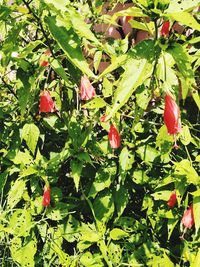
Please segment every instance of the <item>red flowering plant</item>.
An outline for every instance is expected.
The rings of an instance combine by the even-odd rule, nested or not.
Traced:
[[[1,19],[0,36],[0,202],[0,262],[5,266],[80,266],[84,267],[93,266],[105,267],[122,266],[198,266],[199,256],[198,248],[200,233],[199,151],[199,111],[200,101],[198,92],[200,72],[199,51],[199,14],[194,8],[199,4],[197,0],[171,1],[167,0],[107,1],[24,1],[1,1],[0,14]],[[172,150],[172,142],[178,138],[182,145],[180,150]],[[182,31],[177,31],[177,25],[182,27]],[[181,235],[187,242],[179,239]],[[192,203],[186,210],[187,203]]]

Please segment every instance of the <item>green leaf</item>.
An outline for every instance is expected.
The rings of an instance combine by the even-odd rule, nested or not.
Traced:
[[[68,10],[70,14],[70,19],[72,23],[73,27],[79,36],[83,37],[89,40],[95,44],[99,46],[101,46],[101,44],[90,29],[90,25],[86,24],[82,15],[76,11],[71,9]]]
[[[161,154],[164,154],[170,152],[171,149],[173,145],[172,145],[174,141],[173,138],[173,136],[168,134],[167,129],[167,128],[164,124],[159,130],[158,134],[156,138],[156,146],[160,148]]]
[[[142,160],[147,163],[152,163],[156,158],[157,157],[159,156],[159,152],[154,148],[148,145],[143,145],[145,146],[140,146],[136,151],[139,155]]]
[[[126,232],[119,228],[115,228],[111,230],[110,233],[110,238],[114,240],[119,240],[128,236],[128,234]]]
[[[0,187],[2,191],[6,183],[8,176],[8,171],[7,170],[1,173],[0,174]]]
[[[21,238],[17,237],[14,237],[11,242],[11,247],[10,247],[12,259],[18,263],[19,263],[21,267],[30,267],[35,266],[34,254],[35,256],[37,249],[36,243],[37,244],[36,238],[28,238],[24,240],[24,242],[23,244]]]
[[[17,205],[17,204],[22,198],[24,192],[26,188],[26,183],[25,181],[21,179],[17,179],[11,187],[8,194],[7,202],[8,208],[12,209],[13,208]]]
[[[72,175],[77,192],[78,191],[80,179],[82,171],[83,165],[83,163],[75,160],[71,160],[70,165],[72,173]]]
[[[137,88],[139,86],[144,83],[145,80],[149,78],[152,73],[153,67],[152,63],[154,59],[156,54],[158,51],[155,45],[154,41],[146,40],[147,41],[140,42],[140,44],[135,46],[129,53],[130,58],[125,66],[125,70],[121,77],[116,91],[114,97],[114,102],[110,112],[106,118],[109,119],[127,102],[133,93]]]
[[[171,0],[168,8],[166,11],[168,14],[168,12],[170,13],[174,13],[174,11],[179,12],[181,12],[187,10],[191,11],[199,4],[199,0],[194,0],[190,1],[186,0],[173,0],[172,2]]]
[[[83,266],[88,267],[102,267],[104,266],[101,260],[101,256],[97,254],[98,255],[94,254],[90,253],[92,252],[87,251],[81,256],[80,261],[80,262]]]
[[[31,53],[35,48],[41,44],[42,44],[42,41],[40,40],[35,40],[37,41],[32,41],[25,46],[25,49],[24,47],[22,51],[21,51],[19,56],[20,58],[25,57]]]
[[[66,72],[65,70],[57,59],[54,59],[50,61],[50,64],[51,66],[54,70],[64,81],[68,82],[68,79],[69,81],[67,74],[66,76]]]
[[[32,218],[30,212],[31,211],[21,209],[17,209],[12,215],[11,219],[10,217],[9,228],[13,229],[12,230],[14,235],[16,236],[25,237],[29,235],[30,231],[30,230],[33,226],[32,222]]]
[[[109,191],[105,190],[106,191],[101,192],[96,198],[94,202],[93,207],[95,212],[95,216],[97,220],[98,221],[102,224],[103,223],[107,223],[112,216],[114,211],[114,204],[113,200],[112,195]]]
[[[194,83],[194,73],[191,64],[191,58],[185,48],[181,44],[176,43],[166,51],[171,54],[173,57],[177,65],[179,70],[183,76],[185,78],[189,80],[191,82],[189,83]]]
[[[190,91],[195,102],[199,109],[200,111],[200,98],[199,94],[197,90],[191,89]]]
[[[181,139],[182,144],[187,146],[191,141],[192,138],[190,132],[189,128],[186,124],[186,126],[183,126],[182,129],[180,136],[180,141]]]
[[[20,173],[20,178],[28,176],[34,174],[38,172],[38,170],[32,166],[31,166],[26,169],[25,167]]]
[[[2,21],[7,19],[12,11],[11,10],[11,9],[5,6],[1,5],[0,8],[0,20]]]
[[[94,64],[93,62],[94,65],[95,73],[98,71],[99,65],[101,61],[102,57],[102,51],[97,51],[94,56],[94,61],[93,59]]]
[[[88,241],[92,243],[95,243],[99,241],[100,237],[99,233],[98,233],[96,228],[94,224],[88,224],[82,223],[81,228],[80,226],[81,237],[80,235],[80,240],[84,241]]]
[[[26,151],[24,152],[19,151],[14,158],[14,159],[11,160],[15,163],[13,164],[24,164],[22,165],[30,164],[33,159],[28,150],[24,150]]]
[[[116,169],[116,165],[114,164],[112,164],[104,168],[103,167],[98,170],[96,174],[95,179],[90,189],[89,194],[88,196],[94,198],[98,192],[99,192],[105,189],[106,188],[110,187],[111,184],[114,179],[117,170]]]
[[[95,78],[94,74],[90,69],[86,61],[83,56],[81,49],[81,44],[80,40],[78,36],[73,30],[72,28],[68,29],[65,27],[65,23],[57,18],[53,17],[46,17],[45,20],[49,28],[51,34],[58,44],[63,50],[65,53],[67,57],[71,62],[73,64],[89,77],[91,77]]]
[[[193,208],[194,214],[195,228],[195,232],[197,236],[198,231],[200,228],[200,215],[199,217],[200,211],[200,196],[195,196],[193,200]]]
[[[103,87],[102,91],[103,95],[105,98],[108,97],[112,96],[113,92],[113,84],[105,77],[104,76],[103,83]]]
[[[156,192],[150,195],[153,196],[154,200],[159,200],[168,201],[172,192],[172,191],[167,190],[164,190]]]
[[[116,17],[122,16],[126,16],[141,17],[147,17],[147,15],[143,13],[142,9],[136,7],[133,7],[123,10],[120,11],[115,13],[114,14],[112,17],[111,23],[115,21],[118,18]]]
[[[118,185],[114,194],[114,200],[117,212],[118,218],[121,216],[128,203],[129,199],[129,194],[128,189],[121,185],[119,187]]]
[[[34,155],[36,147],[39,138],[40,132],[38,128],[35,124],[31,123],[27,124],[25,124],[22,130],[22,139],[24,139],[25,140],[28,147]]]
[[[127,147],[124,147],[121,152],[119,158],[120,170],[120,174],[121,172],[122,177],[128,173],[126,172],[132,168],[133,161],[134,163],[134,155],[129,151]]]
[[[17,75],[20,80],[20,82],[18,84],[17,94],[20,108],[22,116],[23,115],[24,115],[27,110],[27,106],[30,96],[31,85],[29,79],[29,75],[28,77],[27,71],[25,71],[19,68]]]
[[[48,208],[47,215],[46,213],[47,218],[48,218],[54,221],[58,221],[64,219],[68,214],[68,206],[64,204],[66,203],[59,203],[61,202],[57,203],[55,207],[51,208]]]
[[[51,0],[45,0],[45,1],[49,6],[49,4],[53,6],[60,11],[65,11],[66,7],[66,5],[67,5],[71,2],[67,0],[55,0],[57,1]]]
[[[95,98],[84,105],[83,104],[82,108],[93,109],[98,108],[102,108],[106,106],[107,104],[102,98],[98,97]]]
[[[111,59],[111,64],[99,75],[99,79],[100,79],[106,75],[107,74],[120,67],[125,63],[127,59],[127,55],[122,55],[118,57],[116,57]]]
[[[191,163],[191,162],[186,159],[183,159],[183,160],[177,163],[175,161],[175,174],[179,175],[183,175],[186,176],[188,183],[192,183],[196,185],[198,185],[200,181],[200,177],[198,175],[196,171],[193,167]]]
[[[194,260],[194,262],[193,260],[190,266],[191,267],[193,267],[200,266],[200,248],[198,248],[198,251]]]
[[[133,176],[132,178],[134,182],[138,184],[142,184],[146,183],[149,179],[149,178],[146,174],[144,170],[136,170],[133,172]]]
[[[184,25],[189,26],[189,27],[194,29],[198,31],[200,31],[200,25],[197,21],[192,15],[193,14],[191,14],[187,12],[176,12],[172,13],[164,14],[164,16],[172,20],[179,22]]]

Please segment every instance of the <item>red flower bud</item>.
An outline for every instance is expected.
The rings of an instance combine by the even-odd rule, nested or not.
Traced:
[[[191,228],[194,224],[194,216],[193,211],[193,207],[192,205],[186,210],[185,211],[182,218],[181,222],[186,228],[191,229]]]
[[[100,121],[103,122],[107,122],[107,117],[108,116],[104,115],[100,117]]]
[[[51,97],[50,92],[48,91],[43,91],[40,95],[40,103],[39,110],[40,114],[42,112],[55,112],[56,110],[55,104],[52,98]]]
[[[88,76],[84,76],[81,78],[80,93],[80,99],[83,100],[89,100],[93,98],[96,94],[94,87],[92,86],[88,78],[86,77]]]
[[[42,204],[44,207],[48,207],[50,204],[51,197],[50,192],[50,187],[45,185],[44,187],[44,191],[43,196]]]
[[[167,128],[169,134],[174,134],[172,135],[179,133],[181,130],[180,113],[180,111],[178,105],[177,106],[176,102],[171,95],[167,94],[165,97],[165,101],[164,116],[164,121]]]
[[[176,193],[177,192],[173,191],[170,196],[169,200],[168,200],[167,204],[169,208],[173,208],[176,204],[177,200]]]
[[[126,22],[127,22],[132,19],[133,19],[133,16],[126,16],[125,18]]]
[[[120,142],[121,140],[120,135],[118,131],[114,125],[111,125],[110,128],[108,135],[108,137],[110,144],[111,148],[115,149],[119,147],[120,147]]]
[[[170,22],[169,21],[165,21],[162,26],[160,31],[160,35],[163,36],[167,36],[169,33]]]
[[[40,60],[39,65],[42,67],[47,67],[49,64],[50,63],[46,60]]]

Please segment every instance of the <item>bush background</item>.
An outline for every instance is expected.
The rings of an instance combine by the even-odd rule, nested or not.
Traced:
[[[200,57],[199,44],[200,18],[196,8],[200,2],[195,0],[169,1],[154,1],[142,0],[132,1],[135,6],[110,15],[101,13],[105,1],[65,1],[61,0],[7,1],[0,0],[0,76],[0,156],[0,261],[2,266],[85,266],[89,267],[114,266],[199,266],[200,262],[199,238],[200,218],[199,141],[199,115],[200,99],[198,94]],[[138,20],[131,20],[130,25],[135,29],[148,30],[150,37],[133,46],[131,34],[121,39],[114,39],[104,33],[94,32],[94,25],[103,23],[116,26],[117,18],[122,16],[132,16]],[[163,120],[164,97],[167,89],[175,95],[181,111],[182,131],[178,136],[179,150],[173,149],[173,137],[168,135]],[[84,75],[88,76],[96,90],[96,98],[86,102],[80,101],[79,96],[80,79]],[[58,112],[52,113],[39,113],[39,95],[44,89],[49,90],[55,101]],[[186,232],[184,241],[178,237],[184,232],[180,222],[184,211],[191,203],[194,208],[195,226]],[[109,147],[108,136],[110,122],[115,124],[121,134],[121,147],[114,151]],[[172,29],[168,37],[160,37],[159,32],[163,20],[170,20],[170,26],[178,22],[183,26],[181,34]],[[51,206],[46,208],[42,207],[43,188],[48,182],[51,188]],[[178,204],[172,209],[168,209],[167,202],[174,188],[177,194]],[[108,1],[110,10],[126,1]],[[104,70],[99,71],[99,63],[107,60],[110,65]],[[100,117],[105,114],[111,119],[107,123],[100,122]],[[41,67],[39,62],[44,59],[48,60],[49,66]],[[44,54],[48,48],[51,52],[51,57]],[[194,30],[191,35],[186,34],[188,29]],[[149,17],[150,21],[144,19]]]

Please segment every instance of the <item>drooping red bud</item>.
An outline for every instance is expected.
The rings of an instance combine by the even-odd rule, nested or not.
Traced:
[[[107,117],[108,116],[104,115],[100,117],[100,121],[103,122],[107,122]]]
[[[93,98],[96,94],[95,89],[90,82],[87,76],[84,75],[81,79],[80,92],[80,99],[83,100],[89,100]]]
[[[194,224],[195,223],[194,220],[193,207],[192,205],[186,210],[185,211],[182,218],[181,222],[185,227],[186,228],[191,229],[191,228]]]
[[[45,185],[44,188],[43,197],[42,201],[42,205],[45,207],[48,207],[50,205],[51,197],[50,191],[50,187]]]
[[[174,208],[175,204],[176,206],[177,198],[176,193],[177,192],[173,191],[170,196],[169,200],[168,200],[167,204],[169,208]]]
[[[160,35],[166,37],[168,34],[169,36],[169,32],[170,22],[169,21],[165,21],[162,26],[160,31]]]
[[[166,94],[165,99],[164,117],[164,121],[167,128],[168,133],[171,134],[175,135],[181,131],[181,127],[180,112],[179,108],[174,99],[170,94]]]
[[[126,22],[127,22],[132,19],[133,19],[133,16],[126,16],[125,18]]]
[[[47,67],[49,64],[50,63],[46,60],[41,60],[40,59],[39,66],[43,67]]]
[[[39,110],[40,114],[42,112],[46,112],[46,113],[50,112],[54,112],[58,109],[56,109],[55,104],[52,98],[51,97],[50,92],[48,91],[43,91],[40,95],[40,101]]]
[[[110,144],[111,148],[115,149],[119,147],[120,147],[121,141],[120,135],[118,131],[114,125],[111,125],[109,130],[108,137]]]

